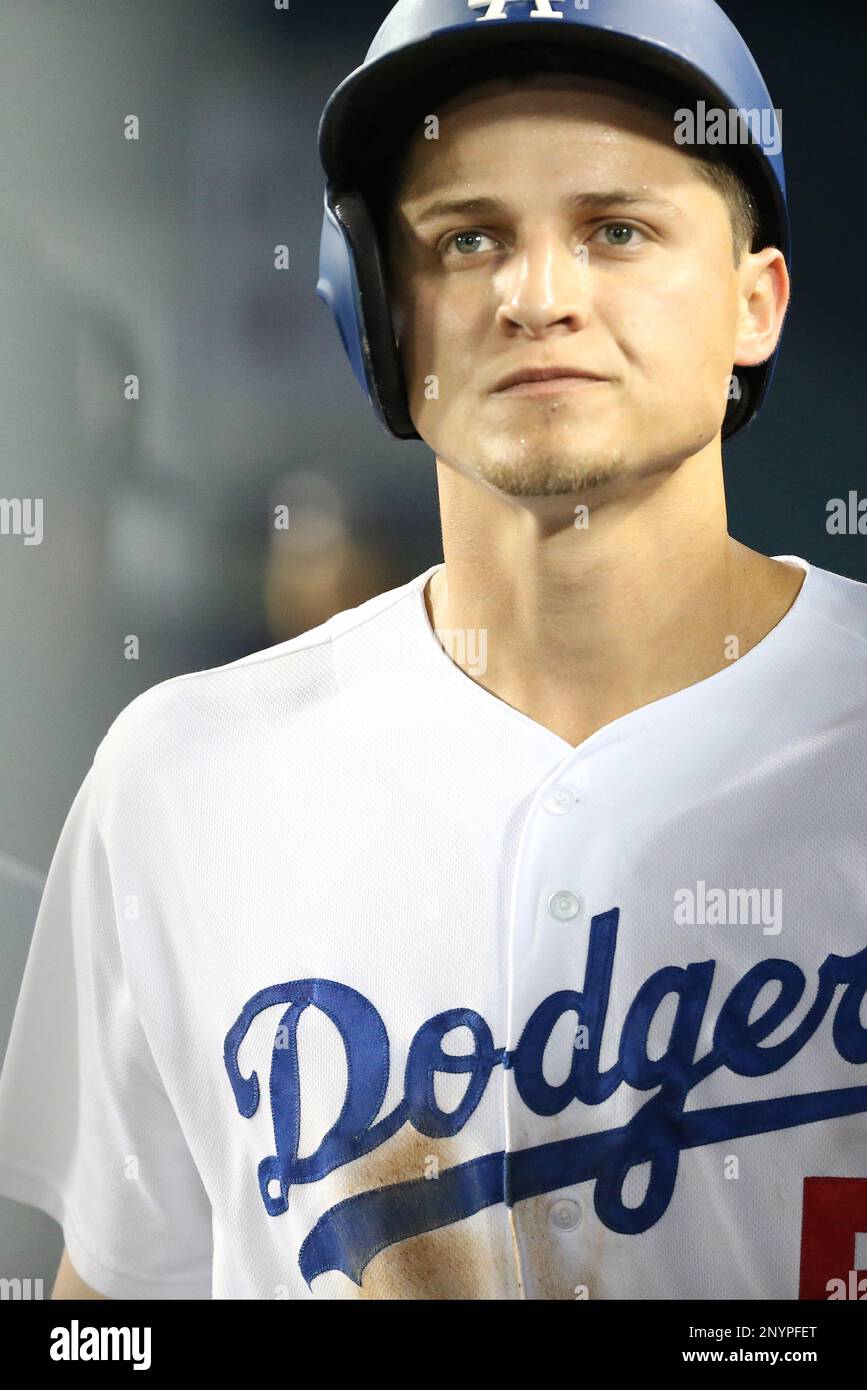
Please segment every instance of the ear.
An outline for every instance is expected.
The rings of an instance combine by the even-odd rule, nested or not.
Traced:
[[[741,307],[735,346],[734,364],[740,366],[757,366],[768,360],[775,351],[780,338],[790,297],[790,280],[784,256],[776,247],[769,247],[759,252],[745,255],[739,270]]]

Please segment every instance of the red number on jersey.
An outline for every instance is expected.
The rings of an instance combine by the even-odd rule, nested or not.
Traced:
[[[860,1245],[867,1244],[867,1179],[852,1178],[810,1177],[804,1179],[799,1299],[804,1300],[828,1300],[836,1290],[838,1297],[867,1299],[867,1269],[856,1269],[856,1237],[861,1236]],[[843,1293],[839,1283],[828,1287],[831,1280],[842,1281]]]

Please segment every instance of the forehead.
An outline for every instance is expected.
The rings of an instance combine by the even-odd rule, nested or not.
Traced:
[[[430,139],[420,127],[404,149],[403,172],[409,179],[448,160],[451,164],[463,154],[472,157],[473,148],[493,142],[507,131],[510,145],[517,139],[550,138],[552,124],[561,123],[565,134],[604,129],[614,135],[642,137],[682,153],[674,138],[676,102],[610,80],[560,73],[533,73],[517,78],[513,76],[497,78],[476,85],[441,104],[434,113],[440,121],[436,139]]]
[[[437,114],[454,116],[482,103],[498,100],[505,108],[512,97],[515,110],[546,93],[552,98],[558,93],[564,98],[583,99],[583,105],[614,103],[637,112],[655,113],[670,118],[676,103],[649,91],[605,78],[561,72],[531,71],[523,74],[498,77],[473,85],[440,105]]]

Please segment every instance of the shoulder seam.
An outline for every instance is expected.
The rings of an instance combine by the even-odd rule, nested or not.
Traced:
[[[254,652],[223,664],[195,671],[181,672],[141,691],[124,709],[153,691],[161,690],[173,684],[232,671],[244,665],[255,666],[294,655],[295,651],[300,652],[310,650],[331,643],[348,632],[356,630],[375,620],[408,597],[412,589],[409,584],[397,590],[390,602],[367,616],[334,631],[326,632],[316,640],[300,645],[292,651],[265,648],[260,652]],[[341,614],[334,614],[322,627],[330,625]],[[299,639],[289,639],[293,641],[304,639],[302,633]],[[285,648],[286,644],[277,644]]]
[[[415,580],[397,590],[389,603],[379,607],[365,618],[355,620],[325,634],[315,642],[295,648],[299,651],[311,649],[334,641],[348,632],[356,630],[375,620],[408,597]],[[223,666],[188,674],[195,675],[204,675],[231,669],[244,663],[256,665],[272,660],[277,660],[293,653],[275,652],[266,648],[260,653],[254,653]],[[327,620],[326,627],[335,622],[342,615],[338,613]],[[343,610],[350,613],[355,610]]]

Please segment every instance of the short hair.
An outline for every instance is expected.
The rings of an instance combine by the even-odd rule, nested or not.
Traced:
[[[745,252],[759,250],[763,246],[761,220],[755,199],[732,154],[723,146],[708,146],[700,157],[691,147],[681,146],[680,151],[698,166],[698,172],[721,196],[727,205],[732,227],[734,263],[739,266]],[[410,154],[411,140],[408,134],[381,166],[379,173],[369,178],[363,190],[372,215],[381,246],[386,248],[390,215],[400,194]],[[673,116],[673,104],[646,92],[636,91],[634,96],[644,105],[669,117]],[[525,79],[534,76],[534,72],[521,74]]]

